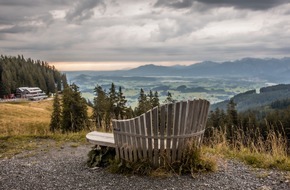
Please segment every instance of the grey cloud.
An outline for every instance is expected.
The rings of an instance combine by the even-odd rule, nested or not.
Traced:
[[[35,30],[35,27],[27,26],[19,26],[18,25],[8,28],[0,30],[0,33],[22,33],[29,32]]]
[[[37,6],[54,5],[60,6],[63,5],[67,5],[71,4],[71,0],[39,0],[35,1],[37,0],[1,0],[0,5],[1,6],[16,6],[33,7]]]
[[[158,0],[155,5],[157,7],[161,6],[165,6],[173,8],[181,9],[184,8],[188,8],[192,6],[194,1],[195,0],[180,0],[182,1],[176,0],[178,1],[174,0]]]
[[[77,3],[76,3],[74,7],[67,12],[66,17],[67,21],[69,22],[80,23],[84,20],[86,20],[90,18],[94,15],[94,13],[93,9],[98,6],[100,5],[104,7],[105,7],[103,0],[87,0],[85,1],[80,1]]]
[[[289,0],[254,0],[250,1],[232,0],[218,0],[220,1],[214,0],[159,0],[155,3],[154,7],[166,7],[178,9],[189,8],[191,8],[195,2],[197,2],[211,6],[218,7],[216,6],[225,7],[234,7],[238,9],[243,9],[260,10],[264,10],[268,9],[284,4],[289,3]]]
[[[2,19],[0,16],[0,24],[6,24],[11,26],[3,29],[0,29],[0,33],[24,33],[28,32],[35,31],[39,28],[48,26],[54,22],[52,15],[49,13],[46,14],[41,15],[34,17],[21,18],[23,19],[21,20],[16,21],[16,18],[13,23],[12,20],[7,19],[2,17]],[[32,21],[42,23],[42,25],[36,25],[29,23]]]

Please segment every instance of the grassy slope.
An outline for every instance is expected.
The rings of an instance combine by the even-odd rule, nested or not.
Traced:
[[[55,146],[55,143],[60,144],[66,142],[82,143],[85,142],[85,138],[86,130],[78,133],[72,133],[66,134],[56,133],[54,134],[49,131],[50,117],[51,117],[53,100],[44,100],[46,101],[32,102],[22,102],[0,103],[0,158],[6,157],[10,157],[25,150],[28,150],[36,148],[44,144],[51,144],[51,146]],[[89,115],[93,111],[89,108]],[[53,140],[53,143],[50,141]]]
[[[45,100],[47,101],[33,102],[23,102],[1,103],[0,106],[0,136],[23,135],[43,135],[48,134],[50,120],[50,116],[52,111],[52,100]]]

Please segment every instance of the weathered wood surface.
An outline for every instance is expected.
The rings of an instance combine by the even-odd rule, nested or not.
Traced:
[[[87,141],[91,143],[103,146],[113,147],[117,146],[115,145],[115,141],[113,133],[107,133],[94,131],[89,133],[86,136]]]
[[[172,104],[161,105],[160,108],[156,107],[138,117],[127,120],[113,120],[114,134],[116,137],[116,146],[117,158],[132,161],[147,159],[151,160],[154,165],[160,165],[164,164],[166,158],[166,162],[174,162],[182,158],[184,150],[189,142],[194,142],[196,146],[199,146],[202,140],[206,124],[209,107],[209,102],[206,100],[192,100],[194,101],[179,102]]]

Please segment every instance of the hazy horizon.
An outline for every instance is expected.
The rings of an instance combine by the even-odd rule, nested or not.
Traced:
[[[61,62],[49,63],[50,65],[54,65],[58,70],[63,71],[104,71],[123,70],[132,69],[141,66],[153,64],[154,65],[164,66],[185,65],[191,65],[196,63],[198,63],[193,61],[187,62]]]

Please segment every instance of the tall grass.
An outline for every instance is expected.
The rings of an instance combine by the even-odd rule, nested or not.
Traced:
[[[287,152],[288,148],[287,139],[286,135],[271,129],[265,134],[262,134],[258,129],[245,131],[242,129],[236,128],[233,134],[229,135],[226,131],[224,127],[219,128],[211,128],[211,136],[205,139],[206,149],[211,152],[226,156],[226,157],[237,158],[255,167],[266,168],[277,168],[282,170],[286,170],[290,171],[290,158]]]

